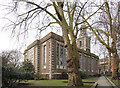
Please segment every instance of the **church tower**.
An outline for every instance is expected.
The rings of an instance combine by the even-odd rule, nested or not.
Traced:
[[[89,38],[86,32],[87,29],[85,28],[81,30],[80,29],[80,34],[78,39],[77,40],[77,47],[86,51],[89,51],[90,53],[90,39],[91,41],[90,36]]]

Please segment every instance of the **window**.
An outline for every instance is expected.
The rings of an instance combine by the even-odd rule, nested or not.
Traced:
[[[79,61],[80,69],[82,69],[82,57],[83,56],[79,55]]]
[[[59,64],[59,44],[57,44],[56,49],[56,68],[58,68]]]
[[[84,57],[84,70],[85,72],[87,67],[86,64],[86,59],[87,59],[85,55]]]
[[[62,59],[63,61],[63,46],[61,44],[60,49],[60,65],[62,69],[63,62]]]
[[[89,72],[91,68],[90,63],[90,56],[88,59],[88,70]]]
[[[92,57],[91,62],[91,69],[93,73],[94,70],[94,61]]]
[[[96,65],[98,65],[98,60],[96,60]]]
[[[35,50],[36,51],[35,54],[35,64],[36,62],[35,69],[36,74],[38,70],[38,58],[37,60],[38,54],[37,56],[38,52],[37,54],[38,50],[38,47],[36,47]]]
[[[29,57],[28,55],[28,60],[31,61],[31,62],[34,66],[34,47],[29,50],[29,55],[28,53]]]
[[[81,48],[82,46],[82,42],[81,40],[79,45],[80,45]]]
[[[44,45],[43,50],[43,68],[46,68],[46,45]]]
[[[64,66],[63,64],[64,67],[62,68],[66,69],[66,49],[64,47],[64,56],[63,60]]]
[[[86,48],[86,51],[90,52],[90,49],[88,48]]]
[[[56,68],[59,69],[66,69],[66,54],[65,56],[66,52],[65,47],[64,48],[63,44],[57,43],[56,46]]]
[[[96,60],[96,68],[98,65],[98,60]],[[97,72],[98,72],[97,68],[96,71]]]

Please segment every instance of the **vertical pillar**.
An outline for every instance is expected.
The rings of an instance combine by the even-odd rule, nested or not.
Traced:
[[[52,40],[50,38],[50,42],[49,51],[49,79],[52,79]]]
[[[54,43],[51,38],[50,40],[49,53],[49,79],[50,79],[54,78],[52,76],[54,75],[52,74],[54,71]]]

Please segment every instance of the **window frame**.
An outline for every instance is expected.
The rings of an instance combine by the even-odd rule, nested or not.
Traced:
[[[46,67],[47,63],[47,48],[46,44],[44,45],[43,46],[43,68],[46,69],[47,65]]]

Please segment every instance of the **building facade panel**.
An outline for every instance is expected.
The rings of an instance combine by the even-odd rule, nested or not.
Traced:
[[[24,60],[31,60],[32,64],[33,63],[35,70],[36,74],[37,72],[45,77],[49,78],[50,79],[56,78],[60,78],[62,73],[65,72],[67,72],[67,65],[66,61],[67,57],[66,52],[67,54],[64,43],[62,36],[60,36],[56,34],[51,32],[52,33],[50,33],[41,39],[39,40],[37,40],[28,46],[24,53]],[[99,58],[95,55],[89,52],[91,51],[86,48],[90,49],[90,43],[87,43],[90,41],[90,37],[88,40],[88,37],[84,38],[85,37],[82,37],[77,40],[77,45],[79,49],[78,51],[79,55],[80,70],[85,72],[90,75],[93,74],[97,74],[97,65],[98,63],[96,62]]]
[[[41,44],[41,53],[40,51],[41,54],[40,59],[41,57],[40,62],[41,66],[40,67],[40,71],[42,74],[46,74],[49,73],[49,42],[47,41]]]

